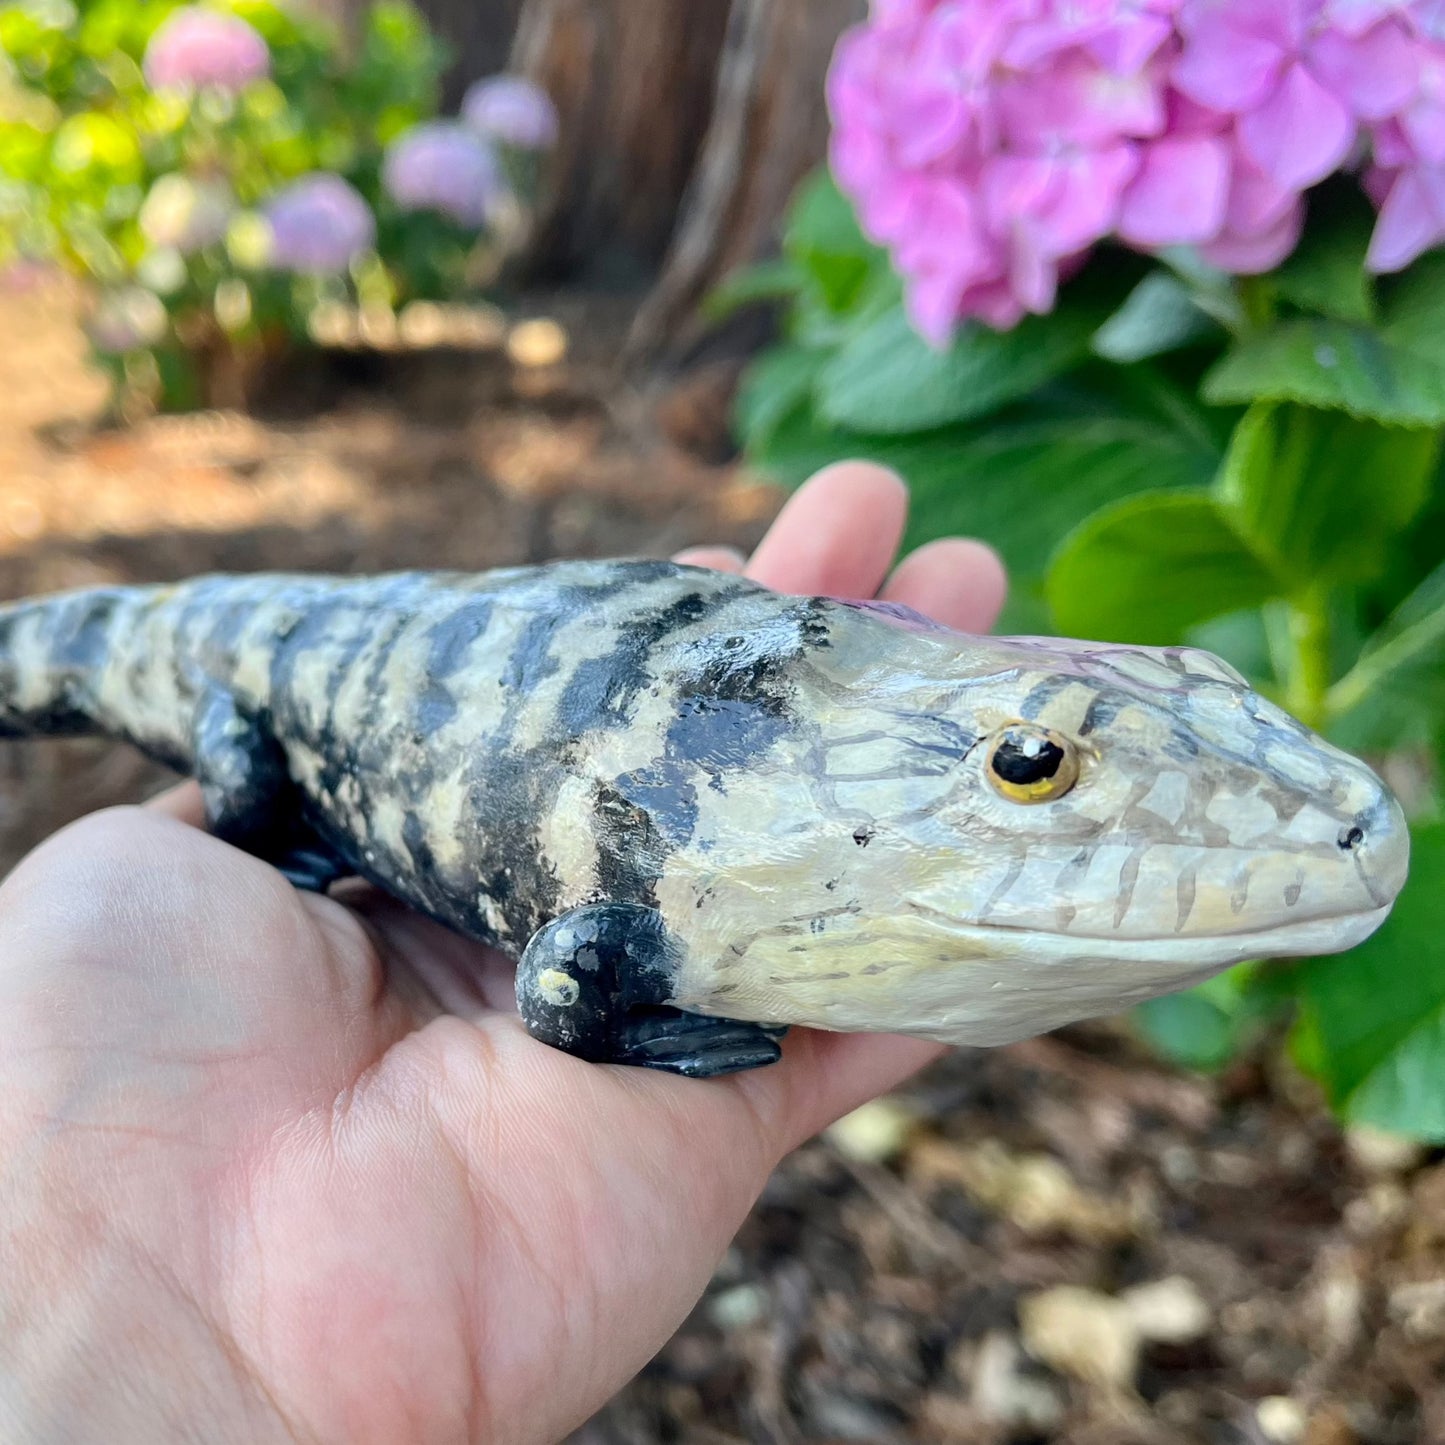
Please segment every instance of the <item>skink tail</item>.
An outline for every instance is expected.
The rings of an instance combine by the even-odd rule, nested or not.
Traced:
[[[115,732],[115,719],[108,717],[102,694],[104,674],[113,652],[116,628],[122,615],[133,611],[135,592],[124,588],[96,588],[0,606],[0,738],[33,735],[75,735]]]

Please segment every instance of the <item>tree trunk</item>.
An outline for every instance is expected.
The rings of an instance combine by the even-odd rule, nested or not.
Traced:
[[[529,261],[532,277],[651,289],[634,330],[634,350],[651,354],[693,337],[696,302],[728,271],[776,248],[782,214],[797,182],[825,154],[827,127],[822,82],[839,33],[866,13],[866,0],[416,0],[431,23],[457,54],[446,89],[450,106],[473,79],[507,66],[541,83],[557,104],[562,122],[560,143],[549,164]],[[367,0],[312,0],[343,14]]]
[[[418,8],[453,52],[453,63],[444,80],[444,102],[450,108],[454,107],[468,86],[475,80],[505,69],[523,0],[416,0]]]
[[[690,185],[680,207],[673,238],[661,276],[638,317],[632,340],[634,351],[645,353],[683,345],[695,338],[697,302],[730,271],[774,250],[778,242],[781,219],[797,183],[826,153],[828,126],[823,86],[832,52],[843,29],[865,17],[867,0],[735,0],[720,66],[711,125]]]
[[[538,81],[556,101],[562,118],[562,139],[550,167],[552,180],[539,216],[533,261],[544,275],[585,273],[622,280],[643,280],[654,271],[666,249],[674,227],[680,199],[694,168],[712,110],[715,76],[729,16],[727,0],[524,0],[513,51],[513,68]]]

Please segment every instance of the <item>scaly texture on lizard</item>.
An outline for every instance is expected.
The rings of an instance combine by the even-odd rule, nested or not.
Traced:
[[[706,1075],[771,1062],[780,1025],[905,1032],[952,1043],[995,1045],[1176,989],[1245,958],[1333,952],[1357,944],[1382,922],[1406,875],[1408,836],[1399,807],[1372,773],[1262,699],[1224,663],[1204,652],[958,635],[895,606],[780,596],[739,578],[661,562],[565,564],[471,575],[413,573],[359,580],[300,576],[211,577],[171,587],[94,589],[0,608],[0,734],[104,732],[199,778],[211,829],[314,889],[359,874],[447,925],[517,956],[522,1019],[536,1036],[584,1057]]]

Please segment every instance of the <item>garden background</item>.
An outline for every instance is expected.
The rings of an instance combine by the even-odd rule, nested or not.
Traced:
[[[1206,243],[1138,231],[993,330],[959,283],[940,316],[899,283],[932,279],[820,169],[830,140],[824,80],[839,37],[866,9],[850,0],[513,0],[491,5],[232,7],[267,43],[266,71],[215,77],[177,109],[148,48],[176,6],[32,0],[0,6],[0,231],[9,247],[0,311],[0,589],[4,595],[221,570],[482,567],[569,555],[665,554],[697,541],[753,542],[793,484],[827,460],[862,454],[893,464],[914,488],[911,542],[962,530],[999,547],[1016,580],[1006,628],[1213,647],[1293,710],[1384,769],[1416,824],[1414,880],[1386,931],[1341,960],[1246,968],[1133,1016],[942,1064],[901,1095],[868,1108],[784,1164],[693,1318],[644,1376],[577,1437],[584,1441],[911,1440],[1415,1442],[1445,1437],[1445,949],[1439,943],[1445,840],[1436,824],[1445,696],[1445,497],[1438,441],[1445,414],[1445,268],[1431,234],[1384,276],[1359,154],[1331,164],[1286,252],[1241,276]],[[115,748],[56,741],[0,754],[0,844],[7,864],[67,818],[157,787],[161,775]],[[478,103],[473,83],[503,72],[532,81],[556,113]],[[323,170],[358,199],[326,193],[317,233],[292,188]],[[1379,90],[1358,102],[1360,127],[1390,124]],[[834,69],[834,112],[868,119],[847,97]]]

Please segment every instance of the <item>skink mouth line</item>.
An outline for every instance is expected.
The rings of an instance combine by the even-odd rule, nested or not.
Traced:
[[[1306,927],[1357,922],[1378,917],[1390,911],[1391,903],[1346,912],[1312,915],[1284,920],[1266,926],[1204,933],[1174,933],[1133,936],[1116,933],[1062,931],[1031,928],[1017,924],[986,922],[963,922],[942,911],[907,900],[907,906],[914,911],[944,922],[956,929],[1057,942],[1061,944],[1126,944],[1132,947],[1146,947],[1201,943],[1213,939],[1246,941],[1253,938],[1263,939]]]

